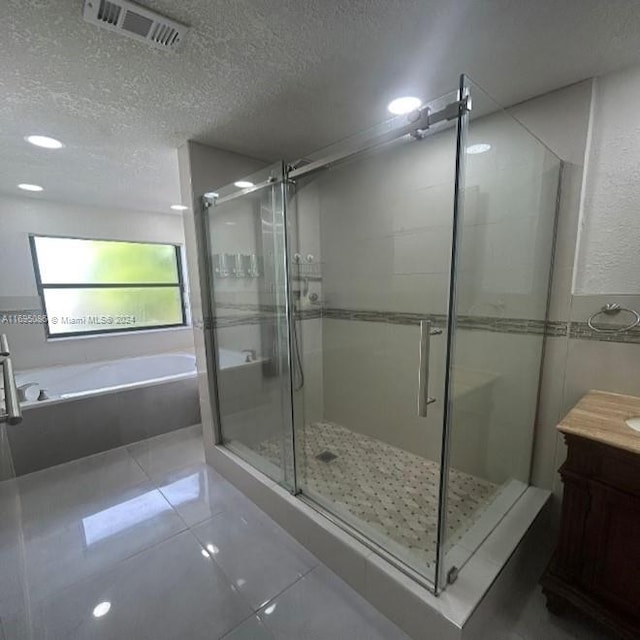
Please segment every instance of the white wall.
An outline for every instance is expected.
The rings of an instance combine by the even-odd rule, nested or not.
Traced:
[[[391,149],[346,163],[298,184],[299,212],[313,200],[319,216],[322,249],[324,302],[328,308],[443,315],[446,311],[450,263],[455,167],[455,128],[451,128],[421,141],[401,140]],[[489,153],[467,157],[460,269],[458,273],[458,310],[462,315],[541,320],[545,318],[559,163],[540,143],[510,118],[500,113],[470,122],[469,144],[491,143]],[[440,455],[445,347],[443,335],[432,338],[430,391],[439,401],[430,407],[428,420],[417,416],[419,327],[324,317],[322,330],[324,418],[436,461]],[[457,333],[453,461],[458,468],[501,482],[512,477],[528,479],[542,341],[541,337],[460,329]]]
[[[596,80],[594,92],[591,139],[584,193],[578,258],[576,268],[574,292],[579,295],[612,294],[640,294],[640,225],[638,221],[640,214],[640,113],[637,107],[640,103],[640,66],[601,77]]]
[[[105,239],[162,242],[184,245],[184,233],[181,215],[118,210],[109,210],[49,202],[39,197],[4,197],[0,198],[0,311],[41,309],[41,303],[38,296],[28,237],[31,233]],[[43,325],[5,325],[0,328],[9,336],[15,368],[20,369],[88,362],[177,350],[193,350],[193,343],[191,328],[182,328],[126,334],[47,340]]]
[[[576,249],[576,243],[591,104],[592,81],[586,81],[539,97],[512,108],[510,112],[563,160],[563,175],[559,211],[549,314],[551,321],[567,322],[571,320],[571,287]],[[532,463],[532,481],[535,485],[550,489],[556,484],[558,464],[557,453],[559,436],[556,427],[566,408],[563,398],[563,391],[567,382],[566,377],[568,336],[546,338],[540,399],[536,418],[534,452]]]

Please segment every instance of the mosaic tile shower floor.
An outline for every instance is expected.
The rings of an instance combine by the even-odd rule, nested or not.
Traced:
[[[418,456],[332,422],[316,422],[305,426],[302,441],[301,487],[309,496],[330,503],[333,510],[340,514],[354,516],[369,528],[372,537],[389,541],[398,547],[398,551],[407,550],[414,559],[430,568],[434,566],[436,549],[438,493],[440,464]],[[447,524],[447,542],[453,545],[475,521],[499,490],[499,486],[487,481],[453,469],[449,477],[449,494]],[[279,442],[271,440],[262,443],[260,454],[277,462],[279,449]]]

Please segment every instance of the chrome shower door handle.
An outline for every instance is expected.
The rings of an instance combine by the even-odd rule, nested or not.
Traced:
[[[0,415],[0,422],[7,422],[12,425],[19,424],[22,420],[22,416],[10,354],[6,335],[3,334],[0,338],[0,361],[3,371],[3,381],[5,408],[5,412]]]
[[[418,417],[427,417],[428,409],[428,405],[437,402],[435,398],[429,396],[429,380],[430,358],[430,341],[431,335],[438,335],[443,332],[439,329],[432,330],[432,321],[420,321],[420,358],[418,376]]]

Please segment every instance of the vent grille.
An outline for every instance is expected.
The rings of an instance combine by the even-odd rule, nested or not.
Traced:
[[[146,42],[152,46],[162,49],[177,50],[181,47],[188,31],[188,27],[127,0],[85,0],[83,14],[86,21],[105,29],[119,32],[123,35]]]
[[[114,3],[106,0],[101,0],[100,3],[97,16],[98,20],[110,25],[116,25],[118,21],[121,11],[121,7]]]
[[[129,31],[142,37],[146,38],[154,22],[153,20],[130,10],[126,12],[122,25],[122,29]]]

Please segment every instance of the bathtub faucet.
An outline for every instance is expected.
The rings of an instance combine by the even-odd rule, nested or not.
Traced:
[[[34,382],[27,382],[17,387],[18,397],[20,402],[35,400],[37,399],[39,394],[40,390],[39,384]],[[35,393],[30,392],[29,389],[34,389]]]
[[[257,350],[255,349],[245,349],[241,351],[243,354],[247,354],[246,357],[245,362],[248,363],[257,360]]]

